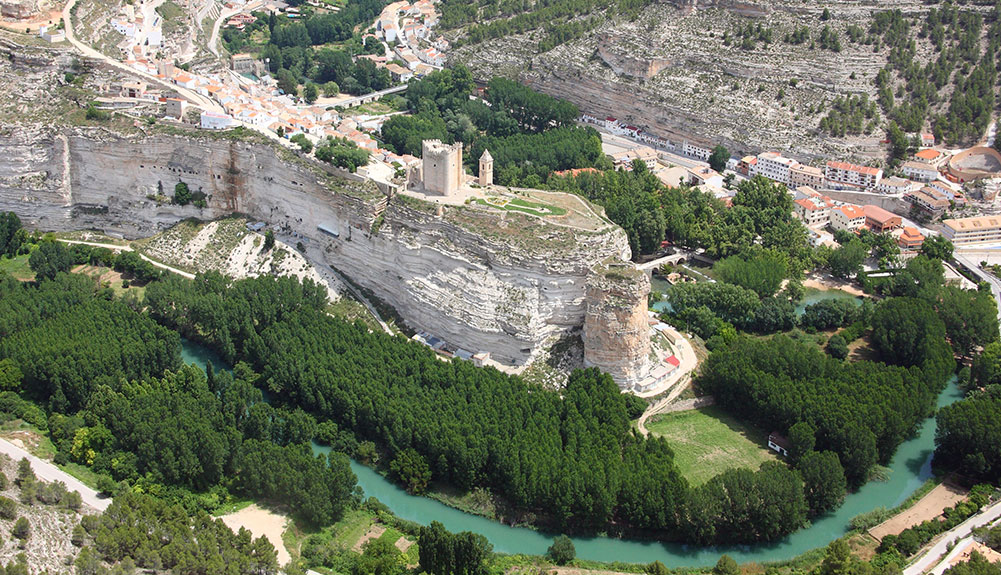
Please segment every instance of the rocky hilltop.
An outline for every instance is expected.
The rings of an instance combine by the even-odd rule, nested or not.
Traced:
[[[818,132],[818,124],[838,95],[867,94],[875,100],[875,76],[886,63],[886,54],[869,45],[849,41],[847,30],[853,24],[867,30],[874,12],[900,7],[906,14],[928,10],[915,0],[895,0],[877,3],[844,0],[817,4],[774,0],[679,0],[649,5],[633,22],[611,17],[589,34],[540,54],[535,48],[544,35],[537,31],[464,46],[452,52],[453,61],[466,63],[479,79],[499,73],[510,75],[539,90],[575,103],[582,111],[598,117],[613,116],[676,142],[722,143],[735,153],[771,150],[788,152],[799,158],[883,156],[882,132],[834,139]],[[815,40],[826,25],[840,37],[839,52],[821,47]],[[740,33],[747,26],[769,29],[772,40],[744,43]],[[784,41],[785,36],[805,27],[809,30],[810,40],[799,44]],[[825,6],[831,11],[830,20],[820,19]]]
[[[587,277],[591,267],[609,257],[621,260],[630,255],[623,230],[603,220],[589,230],[524,214],[478,206],[442,207],[406,196],[387,196],[372,184],[326,173],[319,166],[266,142],[249,142],[217,136],[157,134],[125,137],[100,129],[69,129],[58,132],[5,127],[0,149],[0,210],[15,210],[29,225],[48,230],[98,229],[132,238],[147,237],[186,218],[213,219],[237,212],[266,222],[286,233],[302,236],[309,257],[337,269],[393,306],[410,325],[470,351],[489,351],[496,360],[521,365],[536,355],[545,341],[562,332],[579,330],[584,322]],[[170,204],[164,196],[180,181],[208,195],[205,208]]]

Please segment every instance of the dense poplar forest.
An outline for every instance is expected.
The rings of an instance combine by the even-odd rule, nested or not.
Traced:
[[[180,337],[84,276],[59,273],[54,278],[26,284],[0,273],[0,373],[4,387],[0,402],[5,420],[21,417],[48,432],[57,450],[55,462],[84,464],[103,477],[102,490],[119,491],[115,482],[125,482],[184,505],[188,510],[213,509],[231,491],[285,505],[296,515],[311,524],[326,525],[336,520],[347,507],[356,504],[355,479],[344,454],[314,457],[308,445],[320,429],[313,417],[300,410],[270,407],[254,385],[259,376],[242,363],[231,373],[209,374],[180,362]],[[338,432],[328,426],[325,437],[337,437]],[[42,415],[32,400],[44,408]]]
[[[786,432],[801,421],[807,423],[813,431],[816,450],[829,450],[838,454],[850,487],[857,488],[867,481],[874,464],[887,462],[901,442],[909,436],[920,422],[931,415],[935,397],[945,384],[945,377],[937,369],[934,377],[927,378],[918,370],[864,361],[849,363],[828,356],[816,346],[797,342],[781,335],[767,340],[744,337],[737,339],[727,349],[718,349],[711,354],[698,380],[700,388],[716,397],[717,403],[743,420],[750,421],[763,428]],[[951,354],[944,359],[946,374],[951,370]]]
[[[531,386],[523,380],[461,361],[443,362],[426,348],[326,316],[320,289],[285,278],[264,278],[231,282],[215,274],[204,274],[193,282],[171,278],[148,287],[145,300],[154,318],[219,350],[229,360],[247,359],[261,375],[258,384],[289,409],[301,407],[322,420],[327,419],[382,448],[397,480],[418,490],[429,477],[463,488],[487,487],[505,498],[514,508],[540,514],[562,529],[581,530],[606,529],[611,525],[659,531],[667,537],[700,542],[768,540],[801,527],[807,515],[803,485],[795,471],[785,466],[729,475],[693,491],[677,471],[670,448],[662,439],[645,439],[631,432],[629,405],[611,378],[592,369],[573,373],[562,395]],[[762,519],[753,529],[738,525],[741,515]]]

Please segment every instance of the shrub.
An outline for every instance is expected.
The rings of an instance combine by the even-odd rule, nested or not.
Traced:
[[[9,498],[0,496],[0,518],[8,520],[13,520],[17,515],[17,503],[13,500]]]
[[[552,545],[547,549],[547,557],[555,563],[559,565],[564,565],[574,560],[576,554],[575,547],[571,539],[565,535],[560,535],[555,538]]]

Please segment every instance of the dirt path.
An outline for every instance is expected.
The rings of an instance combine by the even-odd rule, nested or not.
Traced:
[[[105,244],[101,243],[73,240],[59,239],[58,241],[69,244],[85,245],[95,247],[101,247],[116,251],[134,251],[131,246],[123,245]],[[189,279],[194,279],[195,275],[167,265],[152,259],[140,253],[140,258],[156,267],[166,270]]]
[[[239,511],[219,517],[223,522],[235,532],[238,532],[241,527],[245,528],[256,537],[264,536],[276,548],[279,565],[285,565],[289,563],[291,557],[283,542],[282,537],[288,521],[287,517],[260,507],[255,503]]]
[[[869,530],[869,534],[880,541],[888,535],[897,535],[905,529],[923,522],[940,516],[945,509],[953,506],[964,499],[968,491],[946,483],[942,483],[934,488],[911,507]]]
[[[80,492],[83,503],[99,511],[104,511],[112,502],[112,498],[102,498],[98,492],[88,487],[74,477],[63,471],[50,462],[38,458],[22,448],[4,439],[0,439],[0,453],[6,454],[16,461],[26,458],[31,462],[32,469],[41,480],[49,482],[61,481],[66,484],[68,490]]]
[[[679,380],[668,396],[651,405],[646,409],[637,422],[637,427],[641,434],[645,437],[649,435],[649,431],[646,427],[646,421],[652,416],[661,412],[676,399],[685,388],[690,379],[690,373]]]

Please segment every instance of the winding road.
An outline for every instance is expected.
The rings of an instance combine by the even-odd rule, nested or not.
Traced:
[[[31,464],[33,470],[38,478],[47,482],[62,481],[69,491],[76,491],[80,493],[83,503],[99,511],[104,511],[111,503],[113,499],[101,497],[97,491],[88,487],[74,477],[49,462],[34,456],[24,449],[4,439],[0,439],[0,453],[4,453],[16,461],[27,458]]]
[[[101,61],[113,67],[133,75],[143,78],[146,82],[154,84],[177,93],[191,104],[204,110],[222,113],[224,109],[212,99],[185,88],[163,80],[157,77],[130,67],[94,49],[78,40],[75,35],[71,14],[73,8],[78,0],[69,0],[63,9],[62,16],[64,23],[66,38],[71,44],[85,56]]]

